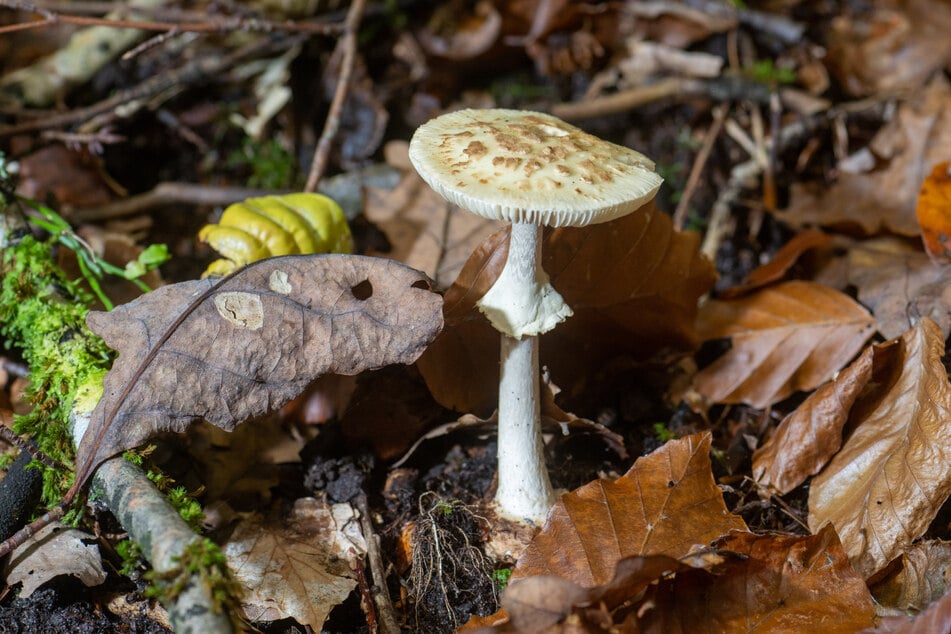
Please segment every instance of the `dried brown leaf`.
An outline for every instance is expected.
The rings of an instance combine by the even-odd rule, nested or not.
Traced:
[[[575,315],[541,338],[541,362],[550,369],[553,380],[570,393],[607,361],[624,354],[644,359],[664,347],[684,349],[695,344],[693,325],[698,298],[710,289],[716,276],[710,263],[700,254],[697,234],[676,232],[669,217],[648,204],[630,215],[608,223],[581,228],[561,228],[546,234],[542,249],[543,267]],[[464,411],[486,412],[497,399],[498,371],[498,336],[474,305],[497,278],[507,255],[508,230],[491,235],[472,255],[455,283],[446,291],[446,328],[420,360],[419,367],[436,399],[445,406]],[[443,369],[453,364],[460,369],[450,377]]]
[[[892,239],[876,239],[856,245],[848,251],[848,282],[858,288],[858,299],[873,311],[879,332],[887,338],[899,337],[921,318],[930,317],[939,325],[946,337],[951,333],[951,264],[938,265],[918,249],[911,248],[907,243]]]
[[[782,280],[787,273],[807,251],[827,246],[832,240],[830,236],[816,229],[808,228],[799,232],[777,252],[769,262],[753,270],[742,283],[718,294],[721,299],[730,299],[735,298],[772,283]]]
[[[876,627],[862,630],[857,634],[931,634],[951,631],[951,592],[949,592],[923,612],[913,617],[906,617],[902,616],[882,618]]]
[[[165,286],[109,313],[89,313],[88,326],[121,353],[104,380],[104,391],[77,452],[77,483],[81,486],[101,462],[121,451],[137,446],[159,431],[182,431],[198,417],[226,430],[275,409],[297,396],[314,378],[325,373],[351,374],[392,363],[412,363],[442,326],[441,298],[430,291],[425,275],[396,262],[359,256],[325,255],[275,258],[255,263],[217,284],[207,280]]]
[[[877,601],[882,605],[901,610],[917,612],[923,610],[946,594],[951,588],[951,542],[936,540],[931,540],[916,543],[905,549],[901,556],[902,564],[898,573],[873,586],[873,593]]]
[[[855,422],[857,428],[826,468],[811,482],[809,504],[809,526],[814,531],[829,522],[834,525],[854,566],[867,578],[879,571],[924,532],[951,491],[951,385],[942,362],[944,338],[938,326],[929,319],[924,319],[901,338],[896,379],[881,393],[877,405]]]
[[[815,225],[852,225],[860,227],[866,234],[873,234],[885,229],[907,236],[918,236],[920,230],[916,217],[916,203],[921,184],[937,163],[947,159],[947,149],[951,144],[951,91],[945,78],[939,77],[913,99],[902,103],[895,117],[878,132],[868,149],[861,151],[868,169],[864,171],[841,169],[839,177],[831,186],[825,183],[793,184],[791,191],[789,208],[776,215],[793,226]]]
[[[813,393],[793,412],[782,421],[771,438],[753,454],[753,476],[759,484],[770,487],[781,494],[790,492],[811,476],[819,472],[839,449],[842,443],[842,432],[854,403],[872,375],[874,347],[869,347],[851,365]]]
[[[513,579],[542,575],[554,575],[586,587],[602,585],[613,579],[618,560],[635,555],[665,555],[676,558],[686,555],[695,544],[705,545],[732,529],[745,530],[746,526],[741,518],[728,512],[712,475],[709,454],[711,439],[710,434],[698,434],[669,442],[649,455],[638,459],[627,473],[615,481],[597,480],[561,497],[550,512],[544,527],[524,552],[513,573]]]
[[[3,569],[3,575],[8,585],[23,583],[18,597],[25,599],[45,583],[63,575],[75,576],[87,587],[100,585],[107,579],[95,536],[55,521],[39,531],[34,540],[15,549]]]
[[[679,572],[671,581],[659,584],[653,597],[651,609],[643,609],[642,618],[632,615],[628,622],[636,620],[640,631],[683,633],[757,632],[776,633],[819,631],[823,633],[850,633],[872,624],[875,614],[872,598],[862,579],[851,567],[834,530],[827,528],[813,536],[759,535],[735,532],[715,543],[716,549],[738,553],[741,557],[727,558],[714,575],[704,571]]]
[[[730,403],[746,403],[757,408],[764,408],[789,396],[798,390],[811,390],[828,380],[853,357],[873,333],[871,314],[844,294],[822,285],[805,281],[791,281],[763,289],[753,294],[736,300],[707,302],[702,308],[698,320],[699,335],[706,340],[731,337],[732,348],[694,377],[693,387],[711,402]]]
[[[364,214],[385,233],[392,247],[387,256],[426,273],[434,280],[438,289],[444,289],[452,283],[474,249],[488,236],[502,227],[503,223],[487,219],[450,204],[426,185],[416,173],[410,170],[405,173],[399,185],[391,190],[370,190]],[[387,145],[388,161],[399,165],[408,164],[407,143]]]
[[[319,632],[331,609],[345,600],[356,584],[348,563],[358,553],[366,552],[361,533],[351,528],[359,524],[348,505],[329,507],[311,498],[298,500],[287,522],[269,522],[256,514],[240,522],[223,548],[229,567],[244,590],[242,605],[245,618],[254,621],[272,621],[290,618]]]

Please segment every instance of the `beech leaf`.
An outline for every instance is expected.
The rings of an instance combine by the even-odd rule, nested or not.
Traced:
[[[873,593],[877,601],[882,605],[905,611],[922,611],[951,590],[951,542],[936,540],[929,540],[915,543],[903,551],[901,557],[902,566],[899,572],[874,586]]]
[[[4,571],[7,584],[23,583],[18,597],[25,599],[41,586],[51,580],[64,575],[76,577],[87,587],[101,585],[106,579],[106,574],[96,542],[97,538],[90,534],[67,526],[57,521],[39,530],[35,539],[13,551]]]
[[[252,621],[273,621],[290,618],[319,632],[331,609],[344,601],[356,585],[349,562],[365,551],[365,544],[353,511],[348,505],[340,504],[330,507],[312,498],[303,498],[296,501],[288,519],[272,523],[255,514],[239,522],[223,548],[229,567],[244,590],[241,601],[245,617]]]
[[[100,463],[114,455],[138,445],[160,431],[181,431],[199,417],[225,430],[276,409],[301,393],[310,382],[324,373],[353,374],[390,364],[413,362],[442,326],[441,298],[430,290],[426,276],[395,261],[349,255],[302,255],[260,260],[218,283],[202,280],[165,286],[109,313],[92,312],[87,319],[90,328],[121,353],[104,380],[104,391],[77,451],[77,484],[82,485]]]
[[[829,464],[810,484],[808,524],[813,531],[830,522],[834,525],[854,566],[867,578],[878,572],[925,531],[951,492],[951,388],[943,363],[944,338],[938,326],[929,319],[924,319],[901,338],[895,379],[880,394],[877,405],[851,424],[858,426]]]
[[[661,582],[638,623],[641,632],[689,632],[693,633],[746,632],[776,633],[818,631],[824,634],[848,634],[873,624],[875,613],[873,600],[863,580],[851,567],[834,530],[828,527],[814,536],[757,535],[749,533],[734,532],[713,544],[718,550],[736,553],[741,557],[728,558],[713,574],[700,569],[681,572],[668,582]]]
[[[854,356],[874,332],[872,316],[863,307],[844,294],[820,284],[804,281],[789,281],[735,300],[725,301],[711,300],[702,307],[698,319],[699,334],[706,340],[731,337],[732,348],[694,377],[693,387],[712,403],[744,403],[762,409],[789,396],[799,390],[812,390],[828,380]]]
[[[842,445],[842,431],[847,421],[853,404],[872,376],[874,347],[869,347],[848,367],[813,393],[794,411],[783,420],[771,438],[753,454],[753,476],[759,484],[770,487],[782,495],[790,492],[811,476],[819,472],[835,454]]]
[[[665,555],[676,558],[686,555],[695,544],[706,545],[732,529],[745,530],[746,526],[740,517],[729,513],[712,475],[709,454],[711,439],[710,434],[698,434],[671,441],[647,456],[639,458],[628,472],[615,481],[596,480],[562,496],[550,512],[544,527],[528,546],[513,571],[513,579],[539,575],[554,575],[586,587],[605,584],[613,578],[618,560],[635,555]]]

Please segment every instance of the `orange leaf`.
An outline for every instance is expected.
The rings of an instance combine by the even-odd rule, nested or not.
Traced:
[[[739,300],[706,302],[697,321],[699,333],[706,340],[728,337],[732,338],[732,348],[694,377],[693,387],[711,402],[730,403],[743,402],[757,408],[764,408],[789,396],[797,390],[810,391],[829,379],[852,358],[874,331],[871,314],[847,296],[824,285],[803,281],[791,281],[763,289]]]
[[[720,299],[730,299],[735,298],[772,283],[782,280],[785,275],[796,263],[801,256],[811,249],[823,247],[831,243],[831,237],[817,229],[809,228],[799,232],[777,252],[769,262],[753,270],[742,283],[734,287],[727,289],[719,294]]]
[[[597,480],[561,497],[551,511],[544,527],[528,546],[513,572],[513,579],[539,575],[555,575],[579,585],[589,587],[604,584],[612,579],[618,561],[628,556],[661,554],[676,558],[685,555],[695,543],[705,545],[732,529],[746,530],[746,525],[740,517],[729,513],[713,478],[709,454],[711,439],[710,434],[698,434],[669,442],[649,455],[638,459],[627,473],[615,481]]]
[[[868,347],[862,355],[832,381],[822,386],[811,395],[791,414],[783,420],[772,437],[753,454],[753,475],[758,483],[773,488],[781,494],[786,494],[823,468],[841,446],[843,430],[854,402],[872,376],[873,347]]]
[[[742,557],[726,559],[713,576],[704,570],[678,573],[671,582],[659,584],[650,609],[641,608],[642,618],[638,619],[639,631],[704,633],[735,632],[781,633],[819,631],[823,634],[849,633],[872,625],[875,614],[872,598],[862,579],[851,567],[834,530],[828,528],[813,536],[759,535],[733,532],[713,545],[719,550],[739,553]]]
[[[929,176],[922,185],[917,204],[917,218],[922,231],[922,241],[927,252],[934,262],[943,264],[951,260],[951,161],[946,161],[936,165]]]
[[[944,338],[936,324],[928,318],[902,336],[898,357],[900,366],[894,379],[881,394],[875,407],[853,422],[857,427],[841,450],[811,484],[809,503],[809,526],[814,531],[829,522],[835,526],[856,569],[867,578],[879,571],[925,531],[951,492],[951,391],[947,371],[943,365]]]

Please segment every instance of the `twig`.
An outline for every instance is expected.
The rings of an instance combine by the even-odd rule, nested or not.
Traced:
[[[682,195],[673,214],[674,227],[681,231],[685,223],[690,201],[695,191],[714,144],[719,135],[729,108],[728,104],[721,104],[714,108],[712,122],[706,133],[701,147],[695,159]]]
[[[304,190],[308,192],[315,192],[327,165],[331,145],[339,128],[341,111],[348,93],[356,57],[358,29],[366,6],[366,0],[352,0],[344,25],[344,34],[338,41],[335,53],[340,52],[342,56],[336,89],[325,122],[324,128],[316,146],[314,156]]]
[[[598,117],[625,111],[669,97],[686,97],[706,94],[705,82],[690,79],[674,78],[667,78],[652,84],[621,91],[610,95],[579,102],[554,104],[550,110],[553,115],[566,120],[575,120]]]
[[[357,584],[363,600],[365,617],[369,632],[374,633],[378,631],[377,626],[376,610],[375,606],[376,602],[367,579],[366,571],[360,558],[354,556],[352,567],[357,578]],[[351,555],[355,555],[355,549],[351,548]]]
[[[218,58],[200,58],[186,64],[178,69],[166,72],[146,80],[134,87],[119,92],[111,97],[90,106],[11,126],[0,127],[0,138],[35,131],[77,124],[108,113],[112,116],[117,116],[114,111],[120,106],[137,101],[142,101],[176,86],[198,83],[214,78],[227,69],[246,58],[265,51],[286,49],[302,41],[301,35],[274,41],[270,38],[262,38]]]
[[[32,458],[40,462],[45,465],[55,469],[68,470],[66,466],[41,451],[22,438],[4,425],[0,425],[0,438],[16,446],[22,451],[30,454]]]
[[[373,602],[376,608],[379,627],[379,634],[399,634],[400,630],[387,588],[386,577],[381,554],[379,537],[374,530],[365,495],[361,494],[356,499],[356,504],[361,516],[361,527],[367,546],[367,555],[373,580],[373,585],[370,589]]]
[[[235,16],[205,21],[185,22],[164,22],[144,20],[111,19],[58,13],[37,7],[31,3],[0,0],[0,5],[16,8],[43,16],[43,20],[0,27],[0,35],[19,30],[44,27],[56,23],[65,23],[86,26],[102,26],[116,28],[133,28],[145,31],[170,32],[220,33],[234,31],[263,32],[267,33],[279,31],[324,35],[336,35],[344,28],[338,23],[327,22],[325,18],[315,21],[275,21],[264,19]]]

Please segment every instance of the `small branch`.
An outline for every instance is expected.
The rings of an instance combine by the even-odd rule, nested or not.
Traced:
[[[223,72],[246,58],[266,51],[286,49],[300,42],[301,35],[274,41],[270,38],[262,38],[225,55],[214,59],[200,58],[186,64],[180,68],[166,72],[146,80],[134,87],[119,92],[111,97],[92,105],[11,126],[0,127],[0,138],[41,130],[78,124],[106,114],[110,118],[118,117],[115,110],[121,106],[137,101],[142,102],[153,96],[178,86],[204,82],[218,77]]]
[[[379,537],[374,530],[365,495],[361,494],[355,500],[360,516],[362,531],[367,544],[367,556],[373,581],[370,591],[378,620],[379,634],[400,634],[401,630],[387,589],[386,576],[381,553]]]
[[[170,31],[204,33],[225,33],[235,31],[260,32],[268,33],[280,31],[318,35],[338,35],[344,27],[340,23],[329,23],[324,19],[309,21],[281,21],[235,16],[195,22],[164,22],[145,20],[114,19],[56,13],[25,2],[10,2],[0,1],[0,5],[10,6],[43,16],[43,20],[0,27],[0,35],[19,30],[44,27],[57,23],[65,23],[86,26],[102,26],[114,28],[133,28],[145,31],[165,32]]]
[[[666,78],[651,84],[620,91],[610,95],[579,102],[554,104],[550,110],[552,115],[567,120],[575,120],[599,117],[626,111],[667,98],[674,97],[681,98],[706,94],[704,81],[678,78]]]
[[[342,52],[342,57],[337,84],[322,133],[316,146],[314,156],[304,190],[308,192],[315,192],[326,168],[331,146],[339,128],[341,112],[347,96],[356,59],[358,30],[366,5],[366,0],[352,0],[345,22],[345,30],[337,45],[335,53]]]
[[[673,215],[674,226],[678,231],[682,230],[685,222],[690,201],[695,191],[714,144],[719,135],[729,109],[728,104],[721,104],[714,109],[712,122],[704,137],[703,143],[696,157],[683,192]]]

